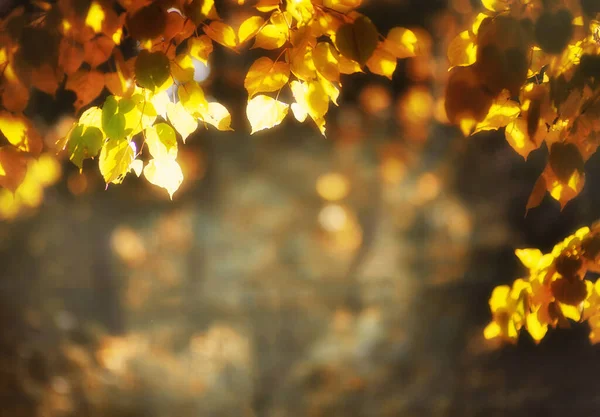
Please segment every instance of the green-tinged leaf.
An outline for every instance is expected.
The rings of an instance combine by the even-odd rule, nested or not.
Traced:
[[[67,148],[69,155],[69,159],[77,166],[81,169],[84,159],[96,157],[101,150],[104,138],[102,131],[96,127],[78,124],[69,132],[68,139]]]
[[[125,175],[129,172],[130,166],[134,159],[134,150],[128,139],[109,139],[104,145],[101,150],[99,160],[99,165],[100,171],[106,183],[121,183]]]
[[[165,123],[159,123],[145,129],[145,142],[148,147],[150,154],[155,158],[160,158],[168,156],[175,158],[177,155],[177,145],[176,134],[172,127]]]
[[[370,19],[365,16],[360,16],[352,23],[346,23],[340,26],[337,31],[335,37],[335,45],[341,54],[347,58],[356,61],[363,66],[371,56],[377,47],[379,34],[376,28],[373,24]]]
[[[158,89],[162,89],[169,79],[170,75],[170,65],[169,60],[166,55],[161,52],[149,52],[146,50],[142,50],[137,57],[135,61],[135,72],[137,84],[141,87],[149,89],[153,91]]]
[[[105,101],[102,110],[102,128],[108,138],[117,140],[125,138],[125,129],[126,123],[125,116],[119,112],[119,104],[114,96],[109,96]]]

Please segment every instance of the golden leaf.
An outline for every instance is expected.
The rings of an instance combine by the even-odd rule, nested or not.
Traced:
[[[188,54],[202,62],[206,65],[207,64],[209,55],[213,52],[213,45],[211,40],[207,35],[203,35],[198,37],[190,38],[187,45],[188,49]]]
[[[378,47],[372,54],[370,58],[367,60],[366,64],[369,69],[372,73],[384,76],[391,79],[396,68],[397,60],[395,56],[390,53],[382,47]]]
[[[418,52],[418,39],[415,33],[408,29],[400,27],[395,27],[390,30],[383,44],[383,48],[393,55],[395,58],[400,59],[416,56]]]
[[[467,66],[475,63],[477,54],[477,46],[475,42],[476,40],[475,36],[468,31],[463,31],[456,36],[450,43],[448,47],[448,56],[450,67],[459,66]]]
[[[238,34],[239,44],[241,44],[255,36],[258,32],[261,27],[264,23],[264,19],[260,16],[251,16],[243,22],[240,26],[238,30]]]
[[[516,118],[507,125],[505,131],[505,136],[507,141],[516,152],[524,158],[527,159],[530,152],[536,149],[541,145],[544,134],[540,128],[538,134],[537,132],[533,140],[530,139],[527,133],[527,123],[525,119],[521,118]]]
[[[244,82],[244,86],[248,92],[250,98],[259,93],[276,91],[282,88],[288,81],[290,72],[290,65],[285,62],[273,62],[269,57],[261,57],[254,62],[249,69]]]
[[[43,143],[41,137],[37,131],[32,125],[30,121],[23,116],[17,116],[5,111],[0,111],[0,131],[13,146],[27,153],[38,154],[42,151]]]
[[[339,81],[340,74],[338,56],[337,52],[330,43],[324,42],[319,42],[312,51],[312,56],[315,68],[324,78],[335,83]]]
[[[203,26],[204,32],[213,40],[219,43],[224,46],[232,49],[237,46],[236,35],[235,31],[228,25],[222,22],[218,21],[213,21],[207,26]]]

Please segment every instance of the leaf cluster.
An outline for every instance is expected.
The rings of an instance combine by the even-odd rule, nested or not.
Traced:
[[[199,123],[224,131],[231,130],[231,115],[225,106],[211,99],[200,84],[197,74],[198,65],[207,65],[216,44],[237,53],[244,47],[264,50],[267,55],[258,58],[248,70],[243,84],[248,93],[247,114],[252,133],[278,126],[290,110],[298,121],[312,120],[325,135],[325,118],[331,103],[337,105],[341,84],[340,76],[366,70],[391,78],[398,59],[416,55],[418,46],[417,37],[408,29],[394,28],[383,38],[368,17],[356,11],[362,0],[259,0],[252,5],[253,12],[236,30],[220,17],[213,0],[94,0],[90,1],[60,0],[55,2],[36,1],[33,12],[18,7],[0,22],[2,40],[0,50],[1,93],[0,130],[7,140],[0,163],[0,185],[14,192],[25,177],[22,158],[37,157],[44,147],[35,126],[26,115],[30,92],[34,88],[51,95],[65,89],[76,93],[75,110],[82,113],[67,135],[58,144],[59,150],[65,150],[70,160],[81,169],[86,159],[96,158],[105,183],[119,184],[130,171],[144,176],[149,182],[166,189],[171,197],[183,180],[183,172],[177,160],[178,146],[197,130]],[[132,56],[123,46],[130,38],[138,47]],[[286,85],[290,89],[284,100],[279,95]]]
[[[449,45],[448,56],[451,67],[445,97],[445,106],[449,120],[459,126],[466,135],[504,127],[506,140],[525,160],[530,153],[545,144],[549,153],[547,165],[537,181],[527,205],[527,210],[538,206],[547,192],[564,207],[566,203],[578,195],[585,184],[584,164],[598,148],[600,129],[600,27],[598,7],[579,0],[553,1],[531,0],[481,0],[485,10],[473,17],[471,26],[456,36]]]

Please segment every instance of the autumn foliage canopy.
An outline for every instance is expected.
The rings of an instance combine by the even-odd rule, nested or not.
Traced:
[[[243,85],[247,93],[246,115],[251,134],[277,126],[287,117],[310,123],[325,136],[327,112],[338,103],[343,75],[364,72],[392,78],[398,60],[421,53],[420,37],[409,29],[397,27],[382,35],[368,17],[358,11],[362,0],[262,0],[237,3],[253,12],[236,28],[221,19],[213,0],[62,0],[33,2],[29,8],[17,7],[0,20],[0,128],[3,143],[0,149],[0,186],[12,195],[28,183],[42,187],[54,181],[48,152],[27,110],[32,88],[53,96],[63,89],[75,93],[76,121],[56,145],[80,170],[87,159],[95,159],[106,184],[119,184],[131,172],[166,190],[172,198],[184,179],[178,159],[178,148],[199,127],[231,131],[231,112],[221,103],[210,100],[197,75],[199,64],[208,64],[216,47],[236,53],[255,48],[263,52],[248,68]],[[448,75],[444,105],[448,120],[468,136],[487,130],[504,129],[507,142],[524,158],[544,145],[548,152],[547,165],[533,188],[526,210],[538,206],[547,192],[563,206],[579,194],[585,183],[584,165],[599,146],[600,120],[600,5],[594,0],[483,0],[466,25],[448,45]],[[568,320],[590,320],[592,341],[600,341],[600,284],[586,280],[586,272],[600,272],[600,226],[581,229],[546,255],[535,249],[517,250],[517,255],[529,271],[529,276],[494,290],[490,302],[493,318],[484,335],[514,342],[523,327],[539,342],[549,327],[568,326]],[[21,198],[33,198],[21,190]]]

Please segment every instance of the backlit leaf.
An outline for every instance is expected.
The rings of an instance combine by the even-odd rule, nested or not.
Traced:
[[[217,102],[210,102],[205,110],[200,112],[200,117],[203,121],[212,125],[221,131],[231,131],[234,130],[230,127],[231,123],[231,116],[228,110],[224,106]]]
[[[180,85],[178,89],[178,95],[180,102],[188,113],[189,113],[195,117],[199,117],[199,114],[207,108],[208,104],[203,91],[199,84],[195,81],[190,81],[190,82]]]
[[[342,13],[347,13],[355,9],[361,5],[362,0],[323,0],[323,5],[329,8]]]
[[[213,46],[212,41],[207,35],[202,35],[198,37],[190,38],[187,45],[188,49],[188,54],[202,62],[206,65],[207,64],[209,55],[213,52]]]
[[[492,104],[485,119],[477,124],[473,133],[486,130],[493,130],[498,129],[507,125],[512,121],[516,119],[520,112],[520,107],[518,103],[509,99],[507,94],[505,94],[496,99]]]
[[[195,68],[193,62],[190,55],[182,53],[178,55],[173,61],[170,61],[171,74],[175,80],[181,83],[185,83],[190,81],[194,78]]]
[[[118,107],[118,102],[114,96],[108,96],[102,108],[102,129],[108,137],[115,140],[125,138],[125,132],[126,122],[124,114],[120,113]]]
[[[168,101],[167,106],[167,116],[171,124],[181,136],[184,144],[188,136],[196,130],[198,126],[197,120],[191,115],[186,110],[181,102],[173,103]]]
[[[538,141],[531,140],[527,133],[527,123],[525,119],[521,118],[516,118],[506,126],[505,135],[507,141],[516,152],[524,158],[527,159],[530,152],[538,148],[541,144],[543,137]],[[536,135],[536,137],[540,135]]]
[[[236,35],[235,31],[228,25],[222,22],[218,21],[213,21],[207,26],[203,26],[204,32],[213,40],[229,48],[234,48],[237,46]]]
[[[338,54],[334,47],[330,43],[324,42],[319,42],[312,51],[312,57],[316,70],[326,79],[333,82],[339,82],[340,71],[339,67]]]
[[[171,157],[174,158],[177,156],[177,145],[176,134],[172,127],[165,123],[159,123],[145,129],[145,143],[148,147],[150,154],[155,158]]]
[[[254,62],[249,69],[244,82],[244,86],[248,92],[250,98],[258,93],[276,91],[280,89],[288,82],[290,71],[290,65],[285,62],[273,62],[269,57],[261,57]]]
[[[167,158],[151,159],[144,169],[144,174],[148,181],[153,184],[166,189],[168,192],[171,199],[183,181],[183,174],[180,166],[173,158],[165,157]]]
[[[469,31],[463,31],[454,38],[450,43],[448,47],[448,57],[450,66],[465,66],[473,64],[476,60],[477,52],[477,46],[475,42],[475,37],[471,35]]]
[[[104,137],[102,131],[96,127],[77,124],[71,130],[68,135],[67,147],[69,155],[69,159],[77,166],[81,169],[83,164],[83,159],[92,158],[98,155],[102,147]]]
[[[0,130],[2,133],[13,146],[23,151],[35,154],[39,154],[42,150],[43,145],[41,137],[30,121],[23,116],[17,116],[5,111],[0,111]]]
[[[264,23],[264,19],[260,16],[251,16],[243,22],[240,26],[238,30],[238,35],[239,43],[241,44],[255,36],[258,32],[261,27]]]
[[[396,68],[397,60],[395,56],[382,47],[378,47],[372,54],[366,63],[367,66],[372,73],[384,76],[391,79]]]
[[[408,29],[400,27],[395,27],[390,30],[383,44],[383,48],[386,50],[396,58],[399,59],[416,56],[419,51],[418,48],[418,39],[415,33]]]
[[[23,181],[25,177],[27,169],[27,159],[25,155],[11,146],[2,146],[0,149],[0,186],[14,192]]]
[[[280,124],[287,114],[289,109],[289,105],[264,95],[258,95],[248,101],[246,113],[252,129],[251,134],[255,133],[258,131],[271,128]]]
[[[113,183],[117,184],[121,183],[125,175],[129,172],[130,166],[134,159],[134,151],[130,144],[129,140],[125,139],[110,139],[105,142],[101,150],[99,160],[99,165],[100,171],[106,183]]]

